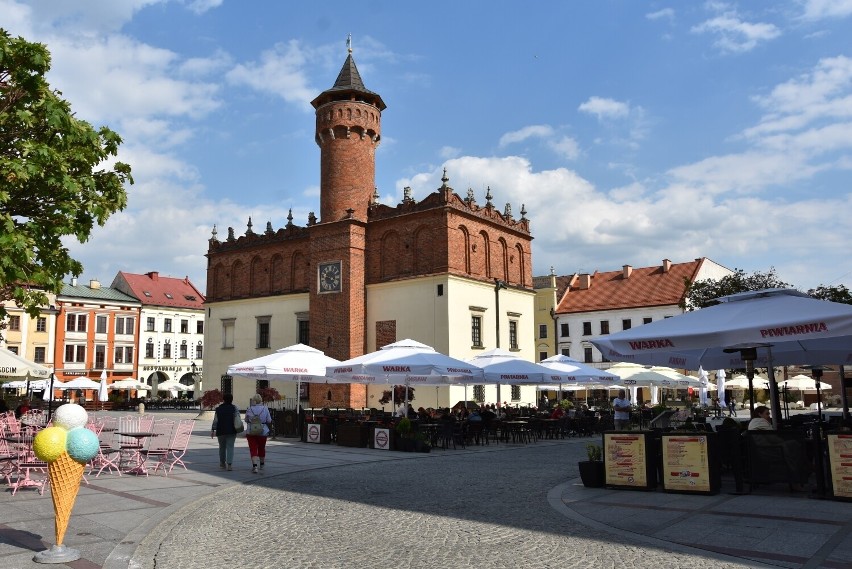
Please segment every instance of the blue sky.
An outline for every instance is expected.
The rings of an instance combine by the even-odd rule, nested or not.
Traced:
[[[398,204],[407,185],[419,200],[439,187],[443,167],[460,196],[472,188],[480,204],[489,186],[500,210],[508,202],[517,218],[523,204],[532,223],[534,274],[606,271],[706,256],[728,267],[763,272],[774,266],[780,278],[800,288],[852,283],[852,26],[852,0],[795,0],[771,2],[650,2],[603,0],[585,2],[431,1],[298,2],[205,0],[93,0],[85,2],[0,0],[0,28],[47,45],[54,59],[49,81],[70,101],[78,116],[97,126],[108,125],[124,137],[120,158],[131,164],[136,183],[129,188],[129,205],[83,245],[69,244],[86,269],[82,277],[109,282],[119,270],[187,276],[203,291],[206,285],[205,252],[214,223],[223,237],[230,225],[241,235],[250,215],[256,229],[285,226],[290,208],[296,225],[306,225],[309,211],[319,212],[319,150],[313,139],[314,117],[309,101],[332,85],[346,57],[346,36],[351,33],[354,58],[367,88],[380,93],[388,107],[383,114],[383,141],[377,153],[377,185],[383,203]]]

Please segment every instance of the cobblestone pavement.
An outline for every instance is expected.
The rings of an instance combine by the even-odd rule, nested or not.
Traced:
[[[226,487],[183,507],[152,530],[135,551],[129,566],[135,569],[178,569],[251,567],[346,569],[453,567],[525,568],[608,567],[701,568],[766,567],[759,563],[679,546],[652,545],[619,532],[611,532],[575,521],[551,491],[576,475],[576,463],[586,454],[583,443],[541,441],[533,445],[478,447],[476,453],[438,450],[412,458],[320,468],[252,480],[246,484]]]

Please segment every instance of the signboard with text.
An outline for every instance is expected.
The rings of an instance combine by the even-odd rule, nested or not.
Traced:
[[[391,430],[384,428],[374,428],[374,444],[373,448],[381,450],[390,450],[391,444]]]
[[[656,487],[656,455],[650,434],[645,432],[606,432],[603,436],[603,452],[606,486],[640,489],[650,489]]]
[[[852,500],[852,433],[827,433],[826,437],[828,448],[829,466],[833,495],[836,499]]]
[[[666,433],[662,435],[661,444],[661,483],[665,491],[691,493],[700,493],[709,494],[718,492],[720,481],[714,464],[715,444],[714,434],[695,432],[697,433]]]
[[[307,424],[306,437],[306,442],[311,443],[322,443],[322,435],[323,425],[314,423]]]

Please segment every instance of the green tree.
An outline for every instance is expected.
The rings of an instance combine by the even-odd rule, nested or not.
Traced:
[[[79,276],[83,270],[82,264],[71,257],[61,238],[72,236],[82,243],[88,241],[95,223],[102,227],[111,214],[124,209],[128,198],[123,184],[133,182],[129,165],[114,160],[121,142],[120,136],[105,126],[96,130],[88,123],[74,117],[69,103],[61,98],[61,93],[51,89],[44,76],[50,68],[50,54],[44,45],[13,37],[0,28],[0,252],[0,301],[13,300],[34,317],[47,300],[45,292],[60,292],[65,275]],[[0,319],[7,313],[0,305]]]
[[[702,308],[716,304],[716,298],[742,292],[774,288],[788,288],[792,286],[778,279],[774,268],[770,268],[766,273],[755,272],[749,276],[741,269],[734,269],[733,273],[719,279],[709,279],[693,282],[685,278],[686,294],[680,304],[681,308],[691,310]]]
[[[821,285],[814,289],[808,290],[808,294],[815,298],[840,303],[852,304],[852,292],[850,292],[848,288],[843,285],[829,286]]]

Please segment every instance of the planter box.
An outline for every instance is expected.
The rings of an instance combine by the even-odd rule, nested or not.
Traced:
[[[603,461],[580,461],[578,465],[580,476],[584,486],[597,488],[605,486],[605,471]]]

